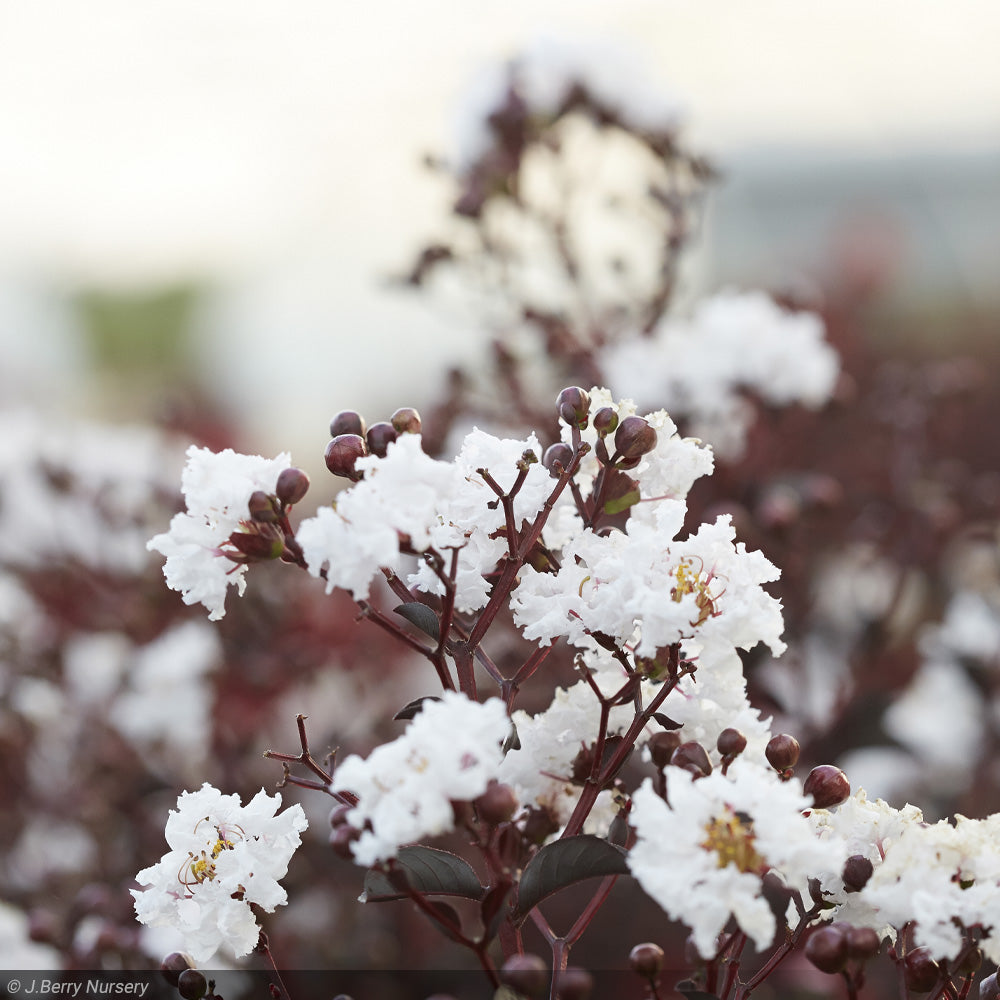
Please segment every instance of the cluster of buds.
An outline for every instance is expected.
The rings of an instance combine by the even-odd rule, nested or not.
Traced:
[[[248,502],[249,517],[241,522],[239,530],[231,533],[227,541],[221,548],[221,553],[238,565],[281,559],[288,562],[298,562],[301,556],[288,516],[293,506],[303,499],[309,488],[310,482],[306,473],[299,468],[289,467],[280,472],[273,494],[258,489],[250,495]]]
[[[381,421],[368,426],[363,416],[354,410],[339,411],[330,422],[331,439],[326,448],[324,457],[327,467],[332,474],[356,482],[363,478],[356,468],[357,459],[370,455],[385,457],[389,445],[402,434],[410,433],[417,434],[421,433],[421,419],[417,410],[411,407],[396,409],[389,421]]]

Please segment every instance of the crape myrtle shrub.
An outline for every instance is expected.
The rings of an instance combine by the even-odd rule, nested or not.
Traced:
[[[496,80],[484,123],[454,162],[456,236],[421,252],[407,280],[416,287],[475,288],[474,305],[496,332],[495,367],[484,375],[453,373],[440,403],[421,417],[407,408],[371,426],[346,410],[332,424],[326,464],[352,486],[312,517],[298,517],[307,482],[289,460],[190,450],[184,480],[186,508],[150,545],[167,556],[167,581],[219,619],[230,587],[255,578],[203,645],[223,642],[207,698],[200,675],[168,694],[142,678],[157,671],[130,649],[128,662],[93,693],[93,663],[127,662],[121,650],[93,646],[73,659],[61,645],[47,687],[23,694],[10,774],[22,778],[33,766],[27,749],[51,746],[60,690],[100,707],[63,756],[80,800],[117,803],[90,828],[101,846],[71,907],[40,906],[34,887],[22,884],[15,901],[31,912],[33,935],[60,948],[66,962],[139,962],[141,941],[117,889],[140,867],[139,918],[151,929],[175,935],[194,962],[256,950],[285,967],[380,965],[482,969],[483,982],[571,995],[587,985],[582,969],[558,974],[563,965],[633,969],[636,994],[679,981],[707,996],[791,995],[795,982],[835,994],[966,996],[994,960],[996,477],[986,429],[994,403],[984,367],[960,361],[886,361],[870,355],[849,293],[826,302],[826,337],[818,317],[790,301],[725,291],[683,313],[668,310],[712,167],[680,145],[674,113],[611,90],[579,65],[533,52]],[[284,708],[288,744],[271,754],[286,770],[283,810],[263,792],[241,745]],[[50,777],[35,781],[52,801],[10,824],[21,845],[62,833],[69,854],[65,791]],[[901,788],[893,806],[871,801],[830,762],[862,749]],[[177,606],[133,588],[139,627],[126,616],[111,628],[143,644],[167,634]],[[600,190],[591,152],[607,149],[615,165],[630,163],[629,199]],[[332,809],[328,844],[309,830],[290,785],[315,817],[323,799]],[[329,680],[346,664],[377,680],[374,691]],[[929,820],[958,811],[983,820],[925,825],[906,797],[924,806]],[[318,678],[301,708],[280,699],[299,679]],[[376,723],[349,736],[351,718],[365,705]],[[161,863],[162,817],[181,788]],[[259,940],[257,916],[291,902]],[[64,872],[47,875],[53,898],[68,899]],[[158,737],[149,704],[171,708]],[[110,731],[111,748],[91,750],[93,732]],[[294,566],[326,581],[329,597]]]

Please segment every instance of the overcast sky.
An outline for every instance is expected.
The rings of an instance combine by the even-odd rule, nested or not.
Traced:
[[[987,0],[836,0],[619,0],[612,2],[508,0],[502,4],[464,4],[439,0],[302,0],[280,5],[267,0],[0,0],[0,271],[87,281],[155,283],[202,272],[225,274],[256,266],[306,243],[337,238],[374,259],[425,224],[427,181],[414,166],[421,151],[448,146],[454,106],[478,66],[509,54],[541,30],[614,39],[633,46],[654,80],[678,95],[688,110],[693,141],[723,156],[774,143],[892,157],[909,148],[963,149],[1000,137],[1000,77],[996,58],[1000,5]]]

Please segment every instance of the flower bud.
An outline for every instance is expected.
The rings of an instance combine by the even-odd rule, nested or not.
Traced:
[[[788,771],[795,766],[799,759],[800,747],[798,741],[793,737],[787,734],[777,734],[770,739],[765,750],[765,755],[768,761],[774,769],[780,772]]]
[[[541,844],[552,834],[558,830],[560,825],[545,807],[539,808],[529,807],[524,823],[523,832],[524,837],[529,843]]]
[[[904,970],[904,977],[908,988],[916,992],[929,992],[938,982],[940,975],[940,969],[926,948],[917,948],[907,954],[903,962]]]
[[[662,969],[664,958],[664,952],[662,948],[654,943],[645,943],[634,946],[629,955],[629,963],[633,971],[648,979],[653,979],[658,976]]]
[[[629,823],[625,816],[620,812],[615,815],[610,824],[607,839],[610,843],[616,846],[623,847],[627,845],[629,834]]]
[[[331,830],[329,837],[329,844],[336,856],[349,860],[353,860],[353,853],[350,846],[360,837],[361,832],[345,823]]]
[[[518,954],[512,956],[505,961],[498,974],[501,983],[534,1000],[547,995],[549,983],[549,973],[547,965],[539,956],[531,954]]]
[[[850,783],[845,773],[840,769],[832,765],[819,765],[812,770],[803,785],[803,790],[806,795],[811,795],[813,799],[813,807],[817,809],[828,809],[845,801],[850,795]]]
[[[583,428],[587,426],[590,403],[589,394],[581,388],[576,386],[564,388],[559,394],[556,404],[560,418],[571,427]]]
[[[335,475],[355,480],[362,478],[355,471],[355,464],[358,459],[368,454],[368,448],[364,439],[358,435],[345,433],[333,438],[327,446],[325,453],[325,459],[328,470]]]
[[[205,976],[199,971],[195,969],[186,969],[179,974],[177,985],[178,992],[184,1000],[200,1000],[207,992],[208,985]]]
[[[371,453],[381,458],[385,457],[389,444],[395,441],[398,436],[397,429],[389,422],[378,422],[370,427],[367,432],[366,439],[368,447]]]
[[[176,987],[181,972],[195,968],[194,960],[187,953],[172,952],[163,959],[160,965],[160,970],[169,984]]]
[[[290,467],[282,471],[278,476],[275,492],[279,500],[287,506],[291,506],[301,501],[308,490],[310,483],[309,478],[303,470],[294,467]]]
[[[980,983],[979,992],[980,1000],[998,1000],[1000,997],[1000,983],[998,983],[998,974],[994,972]]]
[[[331,828],[335,829],[343,825],[347,822],[347,814],[352,811],[353,807],[345,803],[339,803],[331,809],[329,817],[329,823]]]
[[[330,433],[333,438],[346,434],[355,435],[363,438],[366,433],[366,424],[364,419],[358,412],[351,410],[340,411],[330,422]]]
[[[847,893],[857,892],[864,888],[873,873],[874,867],[872,862],[865,855],[856,854],[848,858],[844,866],[842,876]]]
[[[818,928],[810,935],[805,946],[805,954],[808,960],[822,972],[833,974],[842,971],[846,965],[848,956],[848,947],[847,938],[843,928],[837,925],[829,925]]]
[[[671,761],[672,754],[681,745],[681,737],[678,730],[662,731],[653,734],[648,741],[647,745],[653,764],[659,769],[666,767]]]
[[[696,741],[692,741],[679,745],[671,757],[671,765],[682,768],[693,774],[696,778],[709,775],[712,771],[712,766],[706,751],[702,745]]]
[[[719,753],[725,757],[734,757],[743,752],[747,744],[747,740],[744,734],[737,729],[729,727],[723,730],[720,734],[717,740],[717,749]]]
[[[881,945],[881,941],[878,932],[870,928],[860,927],[849,927],[846,932],[848,957],[855,960],[866,961],[874,957],[878,954]]]
[[[573,458],[573,449],[565,443],[559,442],[548,447],[543,454],[542,464],[553,477],[558,477],[562,471],[568,468]]]
[[[420,416],[417,410],[411,407],[404,407],[396,410],[390,418],[390,422],[394,429],[399,433],[409,433],[420,434],[422,425]]]
[[[485,792],[473,801],[480,820],[492,826],[505,822],[511,819],[518,807],[518,800],[511,786],[499,782],[491,779]]]
[[[263,491],[257,490],[250,494],[248,502],[248,508],[251,519],[258,523],[275,523],[278,519],[278,515],[271,497]]]
[[[557,984],[557,995],[560,1000],[589,1000],[593,990],[594,983],[593,976],[583,968],[571,966],[558,973]]]
[[[977,947],[973,947],[961,955],[956,967],[956,972],[963,976],[972,976],[978,971],[983,962],[983,952]]]
[[[592,420],[592,425],[601,439],[609,434],[614,433],[617,428],[619,423],[619,419],[618,415],[614,409],[610,407],[602,407],[594,416]]]
[[[624,460],[629,461],[638,459],[655,448],[657,441],[657,435],[655,429],[643,418],[636,416],[628,416],[620,423],[616,431],[614,440],[616,451]]]

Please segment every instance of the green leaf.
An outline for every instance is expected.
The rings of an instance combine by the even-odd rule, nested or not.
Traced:
[[[400,849],[394,863],[393,880],[380,868],[372,868],[366,873],[363,892],[360,898],[361,902],[378,902],[406,898],[407,894],[392,883],[403,874],[414,891],[428,894],[455,895],[477,900],[482,898],[484,890],[474,869],[464,860],[451,852],[419,845],[412,845]]]
[[[563,888],[589,878],[627,874],[628,870],[624,852],[604,839],[591,835],[582,835],[558,840],[541,848],[523,871],[514,910],[515,919],[522,920],[543,899]]]
[[[419,601],[415,601],[398,605],[393,609],[395,613],[401,616],[421,631],[437,641],[440,637],[440,624],[437,616],[431,608]]]

